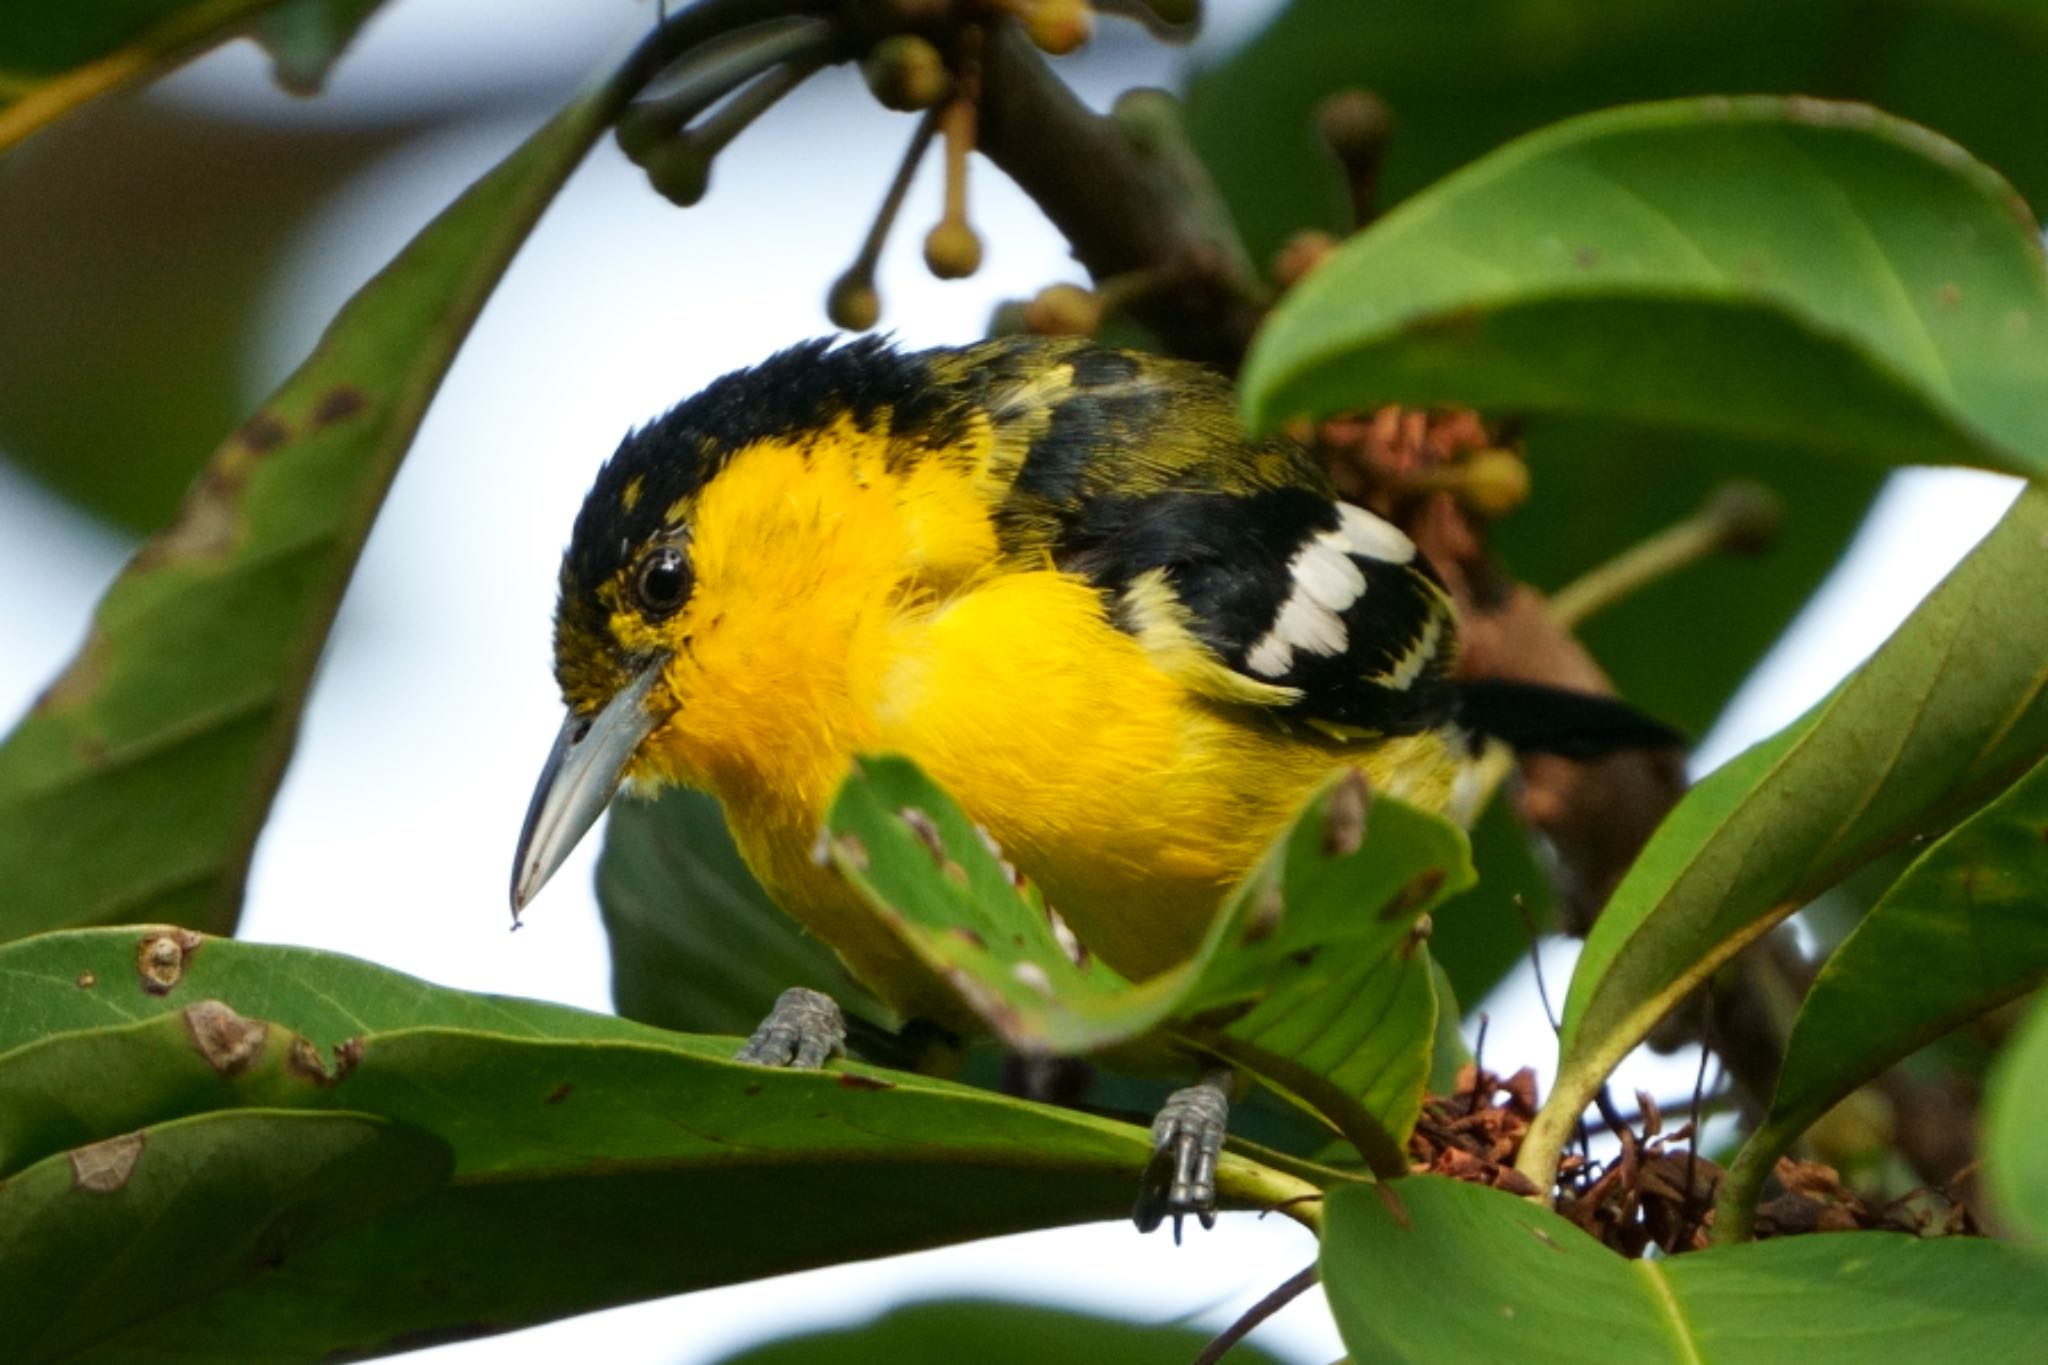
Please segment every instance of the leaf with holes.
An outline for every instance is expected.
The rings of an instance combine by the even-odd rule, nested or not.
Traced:
[[[463,995],[334,955],[201,937],[182,930],[90,930],[53,934],[0,947],[0,1094],[0,1302],[10,1326],[10,1362],[92,1351],[109,1357],[306,1358],[392,1349],[417,1336],[462,1337],[692,1288],[1016,1230],[1123,1215],[1151,1148],[1144,1128],[900,1073],[849,1065],[803,1074],[732,1062],[734,1039],[699,1039],[545,1004]],[[1226,1153],[1218,1178],[1225,1202],[1240,1206],[1307,1193],[1310,1188]],[[51,1289],[92,1267],[88,1293]]]
[[[1222,907],[1197,954],[1176,968],[1134,985],[1063,938],[1033,887],[1019,890],[995,851],[957,806],[905,759],[866,759],[842,789],[828,822],[832,859],[935,981],[951,989],[1007,1044],[1024,1051],[1071,1053],[1154,1048],[1161,1028],[1230,1057],[1286,1090],[1317,1081],[1362,1105],[1390,1132],[1404,1134],[1415,1118],[1428,1068],[1437,1012],[1428,959],[1413,931],[1424,913],[1473,881],[1465,836],[1446,822],[1388,797],[1364,799],[1362,787],[1341,780],[1316,798]]]
[[[483,302],[534,222],[631,88],[624,73],[574,102],[447,209],[341,311],[311,357],[209,461],[173,524],[143,548],[103,597],[80,651],[0,748],[0,938],[68,925],[160,918],[222,931],[235,924],[250,855],[295,741],[298,718],[328,630],[375,513],[437,385]]]

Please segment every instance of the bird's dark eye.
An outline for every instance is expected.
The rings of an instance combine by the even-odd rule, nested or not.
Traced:
[[[671,614],[681,607],[691,591],[692,577],[689,563],[681,550],[666,546],[651,551],[640,561],[634,585],[639,604],[650,616],[661,617]]]

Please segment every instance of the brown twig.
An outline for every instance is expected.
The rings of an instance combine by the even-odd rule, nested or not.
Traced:
[[[1230,272],[1231,244],[1216,241],[1212,215],[1189,206],[1184,187],[1169,185],[1115,121],[1093,113],[1058,78],[1012,22],[990,22],[983,51],[978,148],[1023,189],[1069,241],[1078,260],[1099,280],[1143,270],[1166,270],[1177,276],[1180,285],[1131,300],[1131,314],[1176,353],[1234,370],[1264,312],[1263,302]]]
[[[1265,1321],[1315,1285],[1319,1278],[1318,1266],[1312,1263],[1258,1301],[1206,1345],[1191,1365],[1216,1365],[1233,1347]]]

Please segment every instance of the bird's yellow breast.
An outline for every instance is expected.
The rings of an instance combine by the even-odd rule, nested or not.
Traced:
[[[643,753],[644,775],[706,787],[722,800],[743,853],[777,901],[838,951],[866,983],[904,1012],[946,1012],[885,933],[811,853],[830,801],[854,754],[900,751],[926,769],[990,833],[1096,954],[1132,977],[1161,971],[1194,949],[1222,895],[1249,868],[1287,818],[1337,766],[1359,765],[1374,785],[1440,809],[1447,802],[1457,762],[1435,733],[1345,746],[1197,696],[1109,618],[1095,588],[1050,566],[1000,560],[975,452],[906,463],[861,440],[813,438],[801,446],[770,442],[742,451],[706,490],[690,515],[698,585],[667,672],[678,709]]]

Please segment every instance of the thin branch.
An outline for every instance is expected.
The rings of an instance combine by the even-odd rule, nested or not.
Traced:
[[[1216,1365],[1231,1349],[1265,1321],[1314,1286],[1319,1280],[1318,1265],[1311,1263],[1256,1303],[1208,1344],[1194,1360],[1193,1365]]]
[[[1178,277],[1178,285],[1131,301],[1131,315],[1178,353],[1234,370],[1265,308],[1231,266],[1236,244],[1218,241],[1210,207],[1190,204],[1184,186],[1170,185],[1119,125],[1084,106],[1010,21],[990,23],[984,48],[978,148],[1022,188],[1071,243],[1076,258],[1099,280],[1143,270],[1165,269]]]

